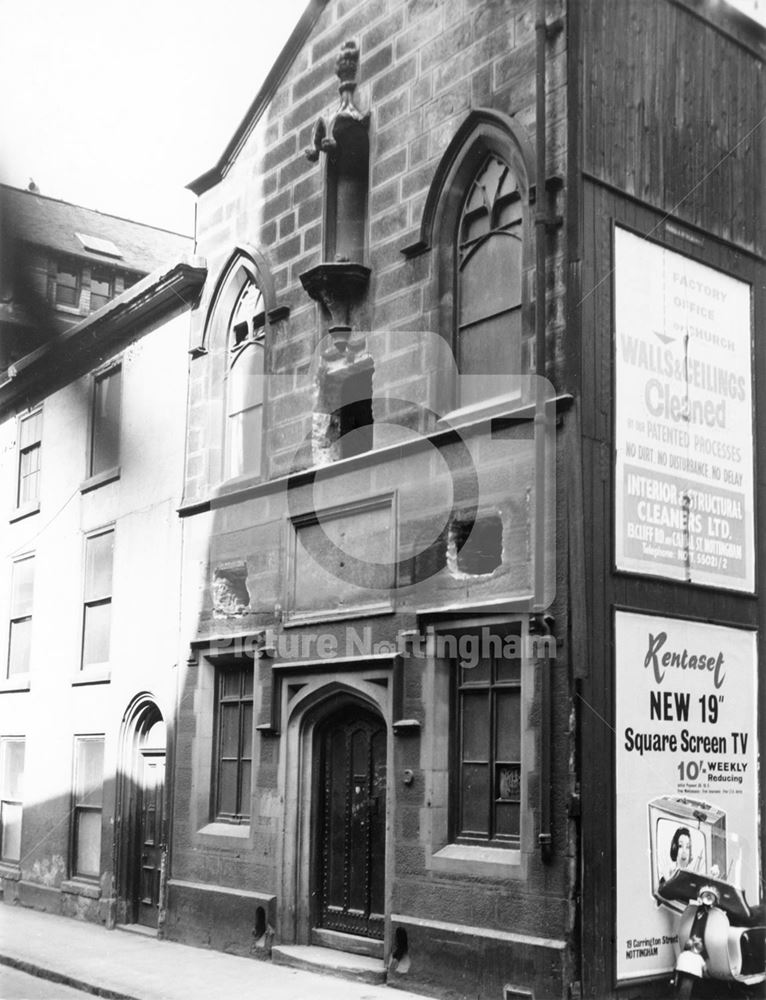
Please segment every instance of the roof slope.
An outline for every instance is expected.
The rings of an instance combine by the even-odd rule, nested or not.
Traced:
[[[6,185],[0,185],[0,193],[3,225],[17,238],[26,243],[48,248],[60,253],[145,273],[153,271],[181,255],[193,252],[193,240],[189,237]],[[86,248],[78,237],[77,233],[110,241],[120,250],[120,257],[99,253]]]

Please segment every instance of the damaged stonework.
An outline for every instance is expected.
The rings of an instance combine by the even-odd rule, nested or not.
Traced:
[[[31,869],[22,871],[24,880],[45,886],[58,888],[66,873],[66,861],[62,855],[53,855],[49,858],[35,861]]]
[[[503,562],[503,521],[499,511],[478,513],[473,524],[469,517],[458,514],[450,523],[447,542],[447,569],[452,576],[460,579],[479,576],[490,576]]]
[[[215,568],[210,590],[213,606],[213,616],[219,618],[226,618],[248,613],[250,605],[250,596],[247,586],[247,564],[243,562],[232,566]]]
[[[312,427],[312,456],[315,465],[324,465],[370,450],[373,445],[372,389],[374,366],[373,359],[367,349],[365,336],[357,334],[344,345],[328,345],[321,355],[321,361],[315,376],[315,400]]]

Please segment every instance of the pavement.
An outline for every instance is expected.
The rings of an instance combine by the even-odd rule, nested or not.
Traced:
[[[422,996],[396,989],[354,982],[277,965],[270,962],[169,942],[118,929],[108,930],[95,924],[0,903],[0,963],[86,993],[115,1000],[208,1000],[256,995],[263,1000],[423,1000]],[[4,993],[1,1000],[22,1000]]]

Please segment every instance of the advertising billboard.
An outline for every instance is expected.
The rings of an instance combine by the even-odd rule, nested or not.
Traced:
[[[754,631],[628,612],[615,613],[616,864],[616,964],[618,981],[672,972],[676,960],[679,915],[690,900],[668,891],[675,876],[695,893],[706,877],[742,891],[749,904],[760,903],[760,863],[758,834],[757,645]]]
[[[751,355],[751,286],[616,226],[615,231],[615,559],[616,569],[745,592],[754,590],[753,422]]]

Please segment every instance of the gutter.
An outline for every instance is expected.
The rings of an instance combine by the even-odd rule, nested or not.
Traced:
[[[547,29],[545,0],[536,0],[536,157],[535,248],[536,255],[535,344],[536,395],[534,424],[536,482],[534,597],[538,632],[549,633],[542,602],[545,589],[545,511],[546,507],[545,456],[547,412],[544,386],[546,375],[546,249],[548,218],[548,191],[546,183],[546,57]],[[542,863],[551,863],[553,848],[551,826],[551,658],[546,654],[540,661],[541,688],[539,811],[540,832],[537,839]]]

